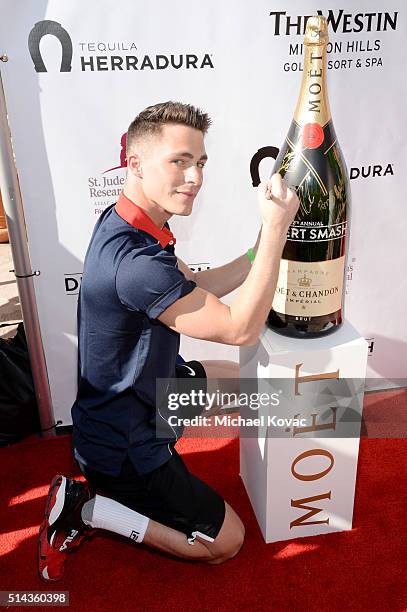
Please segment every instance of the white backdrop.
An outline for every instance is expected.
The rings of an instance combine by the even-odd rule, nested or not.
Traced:
[[[116,201],[124,176],[121,138],[133,118],[147,105],[171,99],[199,105],[214,121],[205,141],[209,157],[204,184],[190,218],[173,218],[171,228],[177,238],[177,253],[194,269],[218,266],[246,251],[254,243],[259,225],[259,214],[249,169],[251,158],[261,146],[281,146],[290,124],[301,80],[301,47],[304,17],[320,10],[330,18],[329,95],[335,128],[352,178],[351,237],[345,315],[370,343],[369,376],[378,377],[383,387],[390,378],[403,378],[407,361],[406,278],[404,271],[407,264],[404,168],[407,163],[405,131],[407,39],[405,2],[372,0],[317,2],[308,0],[206,1],[196,6],[185,0],[160,1],[65,0],[1,0],[0,52],[9,55],[9,63],[1,64],[14,148],[24,204],[32,268],[42,274],[34,280],[55,416],[68,425],[76,383],[76,304],[85,251],[95,222],[102,209]],[[185,338],[182,343],[183,358],[238,358],[237,349]],[[274,160],[264,160],[260,168],[263,178],[269,175]]]

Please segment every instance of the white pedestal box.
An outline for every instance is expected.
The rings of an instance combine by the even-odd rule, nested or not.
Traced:
[[[240,472],[266,543],[351,529],[361,421],[368,348],[367,343],[349,323],[345,322],[339,330],[322,338],[301,340],[281,336],[265,328],[256,346],[240,347],[241,392],[260,401],[241,410],[240,447]]]

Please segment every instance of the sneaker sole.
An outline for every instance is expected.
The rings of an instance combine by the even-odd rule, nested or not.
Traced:
[[[66,479],[63,475],[62,477],[62,481],[57,492],[56,498],[54,503],[50,512],[49,511],[49,507],[51,500],[47,500],[47,505],[46,512],[48,512],[48,519],[49,525],[53,525],[60,515],[63,509],[65,499]],[[57,477],[58,480],[61,477]],[[55,482],[55,487],[57,484]],[[52,489],[51,493],[54,491]]]
[[[41,549],[42,542],[47,536],[45,532],[50,524],[51,525],[56,521],[62,510],[64,502],[66,482],[66,478],[62,475],[58,475],[52,480],[47,498],[44,518],[39,529],[38,550],[38,567],[40,578],[47,582],[55,582],[61,579],[62,575],[54,579],[49,578],[47,570],[47,566],[41,570],[41,562],[45,560],[46,556],[42,554]],[[59,488],[54,502],[54,492],[57,485]],[[59,494],[63,488],[63,495]],[[49,546],[48,541],[45,545]]]

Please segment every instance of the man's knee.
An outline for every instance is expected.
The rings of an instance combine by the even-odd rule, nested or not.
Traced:
[[[235,556],[241,548],[244,542],[245,530],[242,522],[233,509],[225,502],[225,518],[221,529],[218,535],[212,544],[206,544],[212,558],[208,560],[208,563],[215,564],[221,563]]]
[[[208,563],[213,564],[220,564],[236,556],[242,547],[244,541],[245,533],[244,526],[235,533],[234,537],[225,542],[217,549],[211,553],[214,555],[212,559],[208,560]]]

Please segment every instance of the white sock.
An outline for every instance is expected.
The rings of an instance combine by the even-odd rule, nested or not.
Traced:
[[[131,539],[139,543],[143,541],[147,527],[149,522],[149,518],[127,507],[112,499],[97,494],[94,498],[85,503],[82,509],[82,521],[93,528],[98,528],[107,530],[121,535]]]

